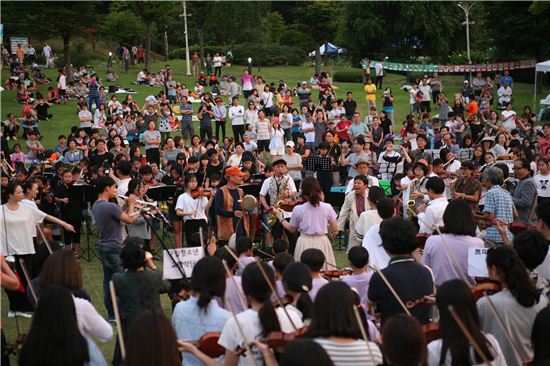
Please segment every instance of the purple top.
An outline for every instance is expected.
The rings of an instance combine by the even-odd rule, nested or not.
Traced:
[[[373,273],[372,271],[368,271],[357,275],[351,274],[353,275],[342,277],[340,281],[347,283],[350,287],[354,288],[358,291],[360,299],[362,304],[367,304],[368,298],[367,293],[368,295],[368,289],[371,277],[372,277]]]
[[[428,238],[426,242],[422,259],[422,263],[431,268],[433,272],[435,285],[438,286],[449,280],[456,279],[462,279],[461,270],[467,277],[468,269],[468,248],[484,248],[484,244],[482,240],[471,236],[461,235],[443,234],[441,235],[433,235]],[[449,250],[453,253],[459,266],[459,271],[449,255]],[[445,239],[448,249],[445,245],[441,237]]]
[[[226,289],[224,299],[225,299],[224,304],[224,309],[231,311],[231,309],[228,303],[231,303],[231,307],[237,314],[245,310],[242,302],[246,300],[240,300],[242,292],[241,277],[239,276],[233,276],[238,287],[236,289],[234,282],[230,278],[226,278]]]
[[[290,221],[290,225],[297,228],[300,233],[306,235],[315,236],[326,235],[328,231],[328,225],[330,221],[334,221],[337,219],[337,215],[333,208],[330,204],[324,202],[320,202],[320,205],[316,207],[307,202],[305,204],[296,206],[292,212],[292,216]]]
[[[312,288],[309,292],[310,298],[314,301],[317,294],[321,287],[328,283],[329,281],[322,277],[312,278]]]
[[[237,271],[237,275],[240,276],[241,276],[244,269],[248,264],[255,262],[255,258],[253,257],[245,256],[241,256],[237,259],[239,259],[239,265]]]

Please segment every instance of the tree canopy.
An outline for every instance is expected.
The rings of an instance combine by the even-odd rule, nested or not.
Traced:
[[[377,1],[354,2],[336,1],[272,1],[249,2],[211,1],[187,1],[190,45],[197,45],[203,56],[205,48],[230,50],[239,45],[263,44],[278,47],[297,47],[301,55],[319,48],[326,42],[332,42],[348,49],[352,58],[389,56],[395,60],[407,61],[422,57],[434,62],[447,62],[456,61],[465,54],[466,40],[463,22],[464,15],[457,2],[433,2],[425,1],[403,2]],[[113,43],[145,44],[147,65],[151,58],[150,51],[161,51],[163,47],[162,35],[166,29],[171,47],[180,49],[183,45],[182,1],[65,1],[59,2],[3,1],[2,10],[5,38],[12,36],[28,36],[39,41],[60,36],[64,45],[64,62],[70,63],[70,43],[78,38],[89,38],[92,31],[96,32],[92,37]],[[550,23],[550,3],[535,1],[477,1],[472,8],[469,19],[474,22],[470,27],[472,58],[475,62],[530,57],[543,58],[550,57],[550,46],[546,39]]]

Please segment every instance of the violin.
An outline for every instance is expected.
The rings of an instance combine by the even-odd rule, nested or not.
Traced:
[[[272,349],[277,352],[282,352],[289,343],[295,339],[299,339],[304,337],[308,329],[307,327],[303,327],[292,333],[285,333],[281,331],[272,332],[268,334],[269,335],[265,338],[259,341],[267,345]]]
[[[502,286],[498,282],[491,280],[484,280],[484,282],[480,283],[479,283],[471,288],[474,298],[476,302],[487,293],[489,295],[491,295],[501,291],[502,290]]]
[[[190,194],[193,199],[195,199],[201,197],[205,197],[210,198],[213,193],[214,192],[210,189],[208,189],[201,187],[197,187],[196,189],[192,190]]]
[[[430,322],[423,325],[422,326],[425,338],[427,344],[432,341],[440,338],[440,324],[436,322]]]
[[[354,270],[347,268],[345,269],[341,269],[331,270],[321,271],[320,274],[325,277],[330,278],[338,278],[344,276],[348,276],[352,274]]]
[[[218,342],[221,332],[209,332],[202,335],[199,340],[194,342],[198,349],[205,354],[212,358],[216,358],[221,356],[225,354],[225,348],[218,344]]]
[[[294,208],[298,205],[302,205],[308,201],[304,197],[300,197],[295,200],[282,200],[277,203],[277,207],[282,210],[288,212],[292,212]]]

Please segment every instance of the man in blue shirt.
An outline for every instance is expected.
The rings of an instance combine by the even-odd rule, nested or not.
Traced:
[[[192,121],[193,109],[192,104],[188,102],[188,98],[184,95],[182,98],[182,103],[180,107],[181,113],[182,113],[181,126],[182,135],[184,139],[189,139],[195,134]]]

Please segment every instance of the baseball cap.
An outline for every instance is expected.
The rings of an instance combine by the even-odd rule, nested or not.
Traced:
[[[427,160],[423,159],[418,159],[420,160],[416,161],[414,165],[418,165],[419,164],[423,165],[427,168],[429,168],[429,164],[428,164]]]
[[[306,84],[307,86],[307,82],[306,81],[302,81],[301,83],[302,85]]]
[[[287,141],[285,145],[286,146],[295,147],[295,145],[293,141]]]
[[[274,160],[271,165],[273,167],[280,164],[286,165],[287,164],[286,160],[285,160],[281,158]]]
[[[219,102],[223,101],[222,100],[220,97],[216,97],[214,100],[216,103]]]
[[[469,81],[468,80],[464,80],[463,83],[469,83]]]
[[[464,161],[461,163],[461,167],[463,168],[467,168],[471,170],[475,170],[475,166],[473,162],[468,160],[469,161]]]
[[[229,167],[225,172],[225,177],[238,176],[242,177],[245,174],[237,167]]]

